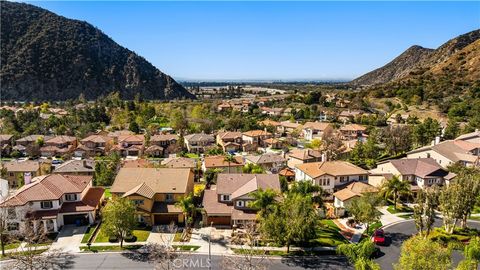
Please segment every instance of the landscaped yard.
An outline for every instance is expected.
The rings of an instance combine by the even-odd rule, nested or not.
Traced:
[[[83,237],[81,243],[87,243],[91,236],[95,230],[96,225],[93,225],[88,227],[86,232]]]
[[[410,214],[406,214],[398,215],[398,217],[406,219],[410,219],[414,216],[413,215],[411,212]]]
[[[311,251],[299,250],[291,251],[288,254],[286,251],[278,250],[258,250],[238,249],[232,249],[232,251],[236,254],[246,254],[257,255],[278,256],[303,256],[324,255],[335,255],[336,251],[335,250]]]
[[[445,228],[434,228],[428,237],[432,239],[432,240],[441,241],[446,243],[453,242],[464,242],[469,241],[471,237],[478,236],[480,235],[480,232],[474,229],[467,228],[467,229],[456,228],[452,234],[447,234],[444,229]]]
[[[14,242],[6,244],[5,243],[4,249],[6,250],[10,249],[14,249],[20,246],[20,242]]]
[[[148,227],[144,229],[138,228],[134,230],[133,229],[133,234],[136,238],[136,242],[145,242],[150,234],[151,228]],[[94,242],[97,243],[104,243],[109,242],[109,236],[103,233],[102,228],[100,228],[95,238]]]
[[[84,252],[93,252],[112,251],[132,250],[134,250],[138,249],[142,247],[142,245],[124,245],[122,249],[120,246],[91,246],[90,249],[87,247],[80,247],[80,250]]]
[[[329,246],[334,247],[344,243],[349,243],[340,233],[340,228],[331,220],[321,220],[321,226],[318,226],[316,230],[317,232],[317,238],[311,241],[310,245],[317,246]]]
[[[366,234],[369,238],[374,232],[374,231],[382,226],[382,224],[379,220],[378,222],[376,222],[372,224],[370,224],[368,231],[364,232],[364,234]]]
[[[186,152],[185,157],[189,158],[193,158],[198,159],[199,157],[199,155],[194,153],[187,153]]]
[[[397,204],[397,208],[395,210],[393,205],[389,205],[386,210],[392,214],[401,213],[409,212],[413,212],[413,209],[407,206],[401,204]]]
[[[173,245],[173,246],[176,250],[185,251],[194,251],[200,248],[200,246],[192,245]]]
[[[104,198],[106,199],[111,198],[112,194],[111,196],[110,188],[105,188],[104,194]]]

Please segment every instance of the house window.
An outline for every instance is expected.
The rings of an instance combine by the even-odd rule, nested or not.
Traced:
[[[143,205],[144,204],[144,200],[133,200],[133,202],[136,206]]]
[[[230,201],[230,195],[221,195],[221,200],[224,201]]]
[[[15,219],[16,217],[16,213],[15,209],[11,208],[9,208],[8,211],[8,218],[11,219]]]
[[[245,206],[245,202],[243,201],[237,201],[236,204],[237,207],[244,207]]]
[[[44,209],[48,209],[53,208],[53,205],[52,201],[42,201],[41,204],[41,208]]]
[[[15,223],[17,222],[13,223],[8,223],[7,227],[8,231],[17,231],[19,228],[19,223]]]
[[[73,193],[69,194],[66,194],[65,197],[66,201],[76,201],[77,199],[77,194]]]
[[[173,201],[173,194],[166,194],[166,201],[169,202]]]
[[[13,177],[14,175],[13,171],[12,173],[11,171],[9,174],[10,177]]]

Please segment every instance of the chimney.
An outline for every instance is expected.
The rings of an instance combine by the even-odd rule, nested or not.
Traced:
[[[321,155],[321,161],[323,162],[328,161],[325,159],[327,159],[326,155],[327,154],[323,153]]]
[[[440,136],[436,136],[435,139],[435,145],[439,144],[440,142]]]
[[[31,183],[32,176],[30,172],[26,172],[25,174],[24,172],[24,184],[26,185]]]

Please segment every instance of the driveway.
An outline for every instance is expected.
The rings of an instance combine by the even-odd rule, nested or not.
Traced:
[[[80,252],[80,247],[82,239],[86,231],[87,226],[81,226],[79,227],[75,225],[65,225],[59,233],[56,240],[51,244],[51,249],[56,249],[61,250],[64,252]]]
[[[402,243],[407,239],[418,232],[416,228],[415,224],[413,220],[409,220],[391,225],[384,228],[385,233],[387,237],[388,242],[386,246],[380,246],[380,255],[375,261],[380,264],[382,270],[387,269],[393,269],[393,264],[398,262],[400,255],[400,251]],[[462,258],[462,254],[458,252],[453,252],[453,261],[455,266]],[[469,220],[468,225],[471,229],[472,228],[480,229],[480,222],[470,221]],[[438,227],[442,227],[442,220],[437,218],[433,226]]]

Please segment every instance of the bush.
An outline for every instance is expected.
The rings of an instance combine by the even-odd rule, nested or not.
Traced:
[[[136,236],[132,235],[130,236],[129,236],[125,238],[125,242],[130,242],[128,243],[132,242],[136,242],[137,238]]]
[[[112,243],[117,242],[118,242],[118,238],[115,236],[110,236],[108,241]]]

